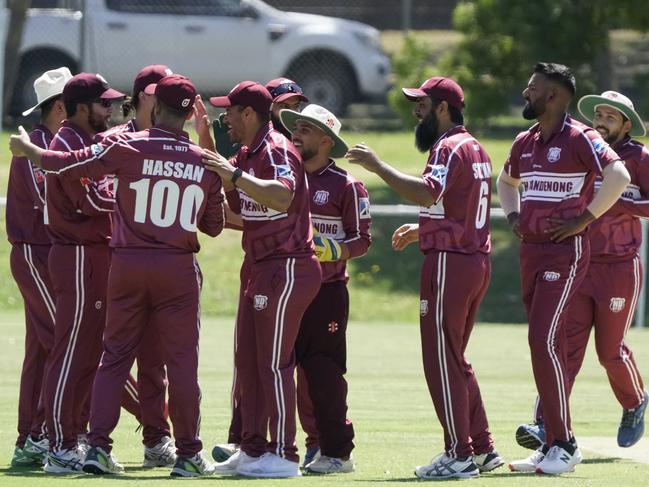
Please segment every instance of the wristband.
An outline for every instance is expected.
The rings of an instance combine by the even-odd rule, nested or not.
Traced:
[[[241,168],[237,167],[239,168],[236,168],[231,177],[230,181],[234,184],[236,185],[236,181],[240,178],[243,172]]]
[[[509,224],[510,225],[511,225],[519,219],[519,212],[514,211],[514,212],[509,213],[507,216],[507,220]]]

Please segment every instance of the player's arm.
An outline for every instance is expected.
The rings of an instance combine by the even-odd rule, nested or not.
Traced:
[[[18,177],[22,180],[24,186],[28,192],[34,208],[37,208],[43,211],[45,202],[44,195],[44,183],[37,180],[37,172],[41,170],[33,165],[30,160],[24,157],[19,157],[13,156],[11,163],[13,169],[18,173]]]
[[[649,150],[643,148],[641,156],[636,167],[636,180],[632,181],[639,186],[640,192],[640,198],[636,199],[629,198],[622,196],[614,205],[615,209],[632,216],[643,218],[649,218]]]
[[[418,241],[419,237],[419,225],[414,223],[408,223],[400,226],[394,231],[391,240],[392,248],[396,251],[400,251],[404,249],[410,244]]]
[[[343,198],[342,219],[345,236],[344,241],[340,243],[341,247],[341,259],[347,260],[359,257],[366,254],[372,242],[370,233],[371,219],[369,196],[363,184],[359,181],[355,181],[346,186]]]
[[[357,144],[349,150],[345,157],[348,159],[350,163],[359,165],[381,177],[388,185],[402,197],[423,207],[429,207],[435,203],[435,197],[431,192],[423,178],[408,175],[399,171],[380,159],[376,153],[369,147],[363,144]]]
[[[226,193],[224,203],[225,228],[236,230],[243,230],[243,219],[240,213],[240,207],[238,207],[239,213],[235,212],[230,206],[230,202],[227,198],[228,194],[235,193],[237,194],[230,196],[236,196],[236,204],[240,206],[240,201],[238,198],[238,193],[237,190]]]
[[[200,95],[196,95],[193,107],[195,129],[198,135],[198,143],[201,148],[216,152],[216,148],[210,133],[211,123],[204,104]]]
[[[293,199],[293,188],[281,180],[283,178],[273,179],[261,179],[244,172],[239,168],[234,167],[226,158],[219,154],[209,151],[204,151],[203,162],[208,170],[215,172],[225,181],[229,181],[231,185],[241,189],[258,203],[278,211],[283,212],[287,211]]]
[[[224,227],[225,223],[224,198],[222,190],[222,185],[219,178],[214,178],[217,180],[210,187],[207,197],[206,206],[202,216],[197,226],[200,231],[210,236],[215,237],[221,233]]]
[[[500,203],[514,234],[521,239],[519,227],[520,203],[519,187],[522,180],[513,177],[508,174],[504,167],[497,178],[497,191],[500,199]]]

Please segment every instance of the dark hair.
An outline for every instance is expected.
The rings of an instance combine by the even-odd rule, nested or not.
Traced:
[[[136,111],[138,106],[139,100],[138,94],[134,93],[132,97],[127,97],[122,104],[122,111],[124,119],[128,116],[131,111]]]
[[[570,92],[573,97],[576,92],[576,82],[575,77],[571,71],[567,66],[561,64],[553,63],[538,62],[534,67],[534,73],[542,74],[544,76],[548,79],[562,86]]]
[[[171,107],[158,98],[157,103],[162,109],[166,113],[176,118],[180,118],[185,119],[192,111],[192,107],[187,108],[182,110],[172,107]]]
[[[68,119],[76,115],[77,111],[77,105],[83,102],[73,101],[65,101],[65,106]]]
[[[48,116],[52,110],[54,105],[56,101],[61,99],[62,95],[58,95],[46,101],[40,106],[41,114],[41,118],[44,118]]]
[[[269,122],[270,120],[270,111],[261,113],[256,111],[255,111],[257,114],[261,123],[264,124]]]
[[[454,124],[464,125],[464,120],[463,113],[455,107],[447,103],[451,122],[456,123]],[[435,108],[444,100],[436,98],[430,97],[431,99],[433,108]]]

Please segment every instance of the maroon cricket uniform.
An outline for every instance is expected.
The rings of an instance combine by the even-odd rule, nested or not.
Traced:
[[[108,288],[108,311],[103,354],[94,384],[89,443],[110,451],[112,441],[109,435],[118,423],[120,394],[144,334],[155,334],[159,336],[169,377],[170,411],[178,455],[190,458],[202,449],[199,436],[200,414],[200,390],[197,377],[200,318],[199,299],[202,276],[194,255],[200,248],[197,237],[197,229],[212,236],[218,235],[223,227],[224,217],[220,178],[205,169],[201,162],[202,150],[191,142],[185,132],[172,132],[162,126],[139,132],[116,134],[84,150],[70,153],[47,152],[42,161],[43,168],[69,178],[115,173],[117,185],[116,207],[111,245],[113,252]]]
[[[353,449],[354,428],[347,418],[347,383],[344,377],[346,370],[346,332],[349,308],[346,261],[321,263],[323,278],[322,287],[304,314],[296,344],[296,357],[308,384],[308,394],[312,401],[317,435],[322,454],[335,458],[347,458]],[[333,159],[327,166],[316,172],[307,173],[313,226],[324,236],[346,244],[351,258],[359,257],[366,253],[371,242],[369,230],[371,221],[369,198],[363,184],[335,165]],[[306,411],[300,411],[301,419],[309,436],[313,437],[308,416],[308,403]]]
[[[279,212],[258,203],[239,188],[226,193],[231,210],[243,217],[243,233],[242,242],[246,257],[250,262],[250,271],[247,282],[242,282],[245,297],[244,305],[240,307],[236,341],[235,364],[241,395],[242,435],[241,448],[249,455],[256,457],[268,451],[297,462],[295,439],[295,420],[296,398],[294,375],[295,366],[294,347],[302,316],[319,289],[321,280],[321,269],[314,255],[306,178],[299,154],[291,142],[268,123],[261,127],[250,147],[242,147],[233,162],[244,171],[258,178],[278,180],[293,192],[293,198],[287,212]],[[270,443],[265,437],[270,429]]]
[[[7,192],[6,215],[6,228],[8,240],[12,245],[10,261],[12,275],[23,297],[25,313],[25,353],[22,367],[18,408],[18,436],[16,445],[22,448],[30,432],[37,439],[45,433],[43,406],[39,404],[48,355],[53,345],[55,307],[53,290],[48,269],[48,258],[50,243],[43,221],[44,193],[44,173],[24,157],[12,157]],[[44,125],[36,125],[29,135],[31,142],[42,148],[48,148],[53,135]]]
[[[523,236],[520,253],[521,279],[523,298],[529,322],[529,341],[536,384],[546,421],[546,440],[550,446],[556,440],[567,441],[572,437],[568,401],[569,391],[566,361],[566,333],[567,305],[574,297],[586,274],[590,257],[590,246],[587,238],[582,234],[567,239],[560,243],[551,242],[549,234],[545,233],[552,225],[546,220],[553,217],[565,219],[574,218],[583,212],[592,198],[594,180],[605,166],[620,159],[597,132],[565,114],[547,141],[543,141],[538,123],[517,136],[505,166],[507,174],[522,181],[523,190],[521,199],[520,230]]]
[[[491,191],[491,161],[481,144],[462,126],[456,126],[442,135],[432,148],[422,177],[435,202],[429,208],[421,208],[419,220],[419,246],[425,255],[420,284],[420,322],[423,363],[428,387],[437,415],[444,430],[445,450],[452,457],[465,457],[490,452],[494,447],[477,380],[471,365],[464,355],[479,306],[487,290],[490,277],[489,253],[491,249],[489,222]]]
[[[126,383],[122,396],[122,406],[130,412],[134,410],[138,412],[136,416],[143,426],[143,443],[148,447],[153,447],[160,442],[163,437],[171,436],[169,424],[167,420],[166,405],[167,380],[159,337],[152,333],[144,336],[137,355],[137,381],[130,376]],[[113,127],[98,135],[95,140],[99,141],[113,135],[128,132],[139,132],[134,118],[127,122]]]
[[[51,450],[55,452],[77,446],[77,434],[86,429],[82,422],[101,352],[101,342],[105,321],[105,300],[110,258],[108,244],[110,233],[110,216],[114,203],[112,196],[91,179],[62,179],[48,173],[46,177],[45,221],[52,243],[49,259],[49,268],[56,296],[56,311],[54,345],[51,352],[45,388],[44,400]],[[92,143],[91,136],[70,121],[65,120],[50,144],[51,149],[68,151],[82,148]]]

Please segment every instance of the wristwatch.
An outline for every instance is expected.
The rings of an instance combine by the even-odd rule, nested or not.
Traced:
[[[231,182],[236,185],[236,181],[240,178],[243,172],[241,168],[240,169],[239,167],[235,169],[231,177]]]

